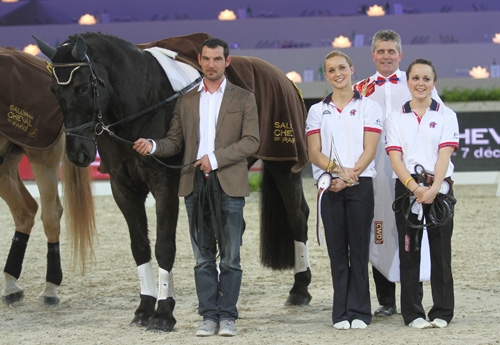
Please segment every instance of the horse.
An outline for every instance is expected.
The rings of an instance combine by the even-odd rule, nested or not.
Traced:
[[[140,302],[131,323],[155,331],[171,332],[176,322],[173,312],[175,305],[172,270],[175,256],[175,234],[178,216],[178,183],[182,153],[173,157],[160,159],[153,156],[141,156],[133,150],[132,143],[140,137],[156,139],[166,136],[176,99],[202,80],[196,58],[201,43],[210,36],[203,33],[169,38],[148,44],[133,44],[115,36],[101,33],[86,33],[71,36],[56,49],[34,36],[41,51],[52,61],[53,75],[51,86],[63,112],[67,143],[66,153],[70,161],[80,167],[88,166],[94,159],[98,148],[102,166],[109,174],[113,197],[126,220],[129,230],[132,251],[140,279]],[[300,92],[284,73],[271,64],[257,58],[233,56],[231,65],[225,70],[230,81],[255,92],[259,113],[261,144],[258,152],[248,160],[249,168],[260,158],[263,162],[261,186],[261,264],[272,269],[294,269],[294,283],[284,304],[291,305],[307,305],[312,298],[308,291],[311,278],[307,241],[307,223],[309,209],[303,193],[300,171],[307,163],[304,126],[307,112]],[[198,78],[189,84],[174,88],[163,67],[148,49],[162,46],[175,53],[176,60],[197,71]],[[159,269],[159,290],[154,287],[155,278],[151,267],[151,252],[148,237],[148,228],[144,203],[149,192],[155,198],[157,219],[155,253]]]
[[[65,140],[62,129],[62,114],[55,98],[49,90],[51,75],[47,69],[47,62],[41,59],[13,48],[0,47],[0,70],[2,75],[0,101],[0,180],[0,197],[6,202],[14,219],[15,231],[4,270],[4,282],[2,292],[2,303],[11,306],[16,305],[23,301],[25,293],[18,283],[22,270],[24,256],[38,209],[38,203],[29,192],[19,175],[19,163],[23,157],[27,156],[40,194],[41,218],[47,241],[47,263],[45,286],[38,299],[38,303],[43,306],[55,306],[61,303],[56,291],[63,278],[59,241],[63,208],[59,198],[58,185],[59,168],[64,156]],[[73,205],[78,201],[78,208],[69,207],[66,216],[73,220],[69,235],[74,249],[87,250],[95,232],[92,194],[88,169],[78,168],[68,162],[64,166],[62,175],[71,179],[73,184],[81,185],[76,200],[72,199],[71,192],[64,202],[64,210],[68,202]]]

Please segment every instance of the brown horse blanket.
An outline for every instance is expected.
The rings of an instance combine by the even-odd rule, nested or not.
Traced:
[[[51,147],[62,133],[63,118],[55,96],[50,92],[49,87],[52,78],[47,62],[39,58],[10,47],[0,47],[0,133],[6,136],[11,141],[21,146],[41,149]]]
[[[255,94],[259,115],[260,137],[260,148],[254,156],[263,160],[288,161],[296,162],[292,168],[292,172],[299,172],[308,162],[305,132],[305,123],[307,115],[307,110],[303,101],[300,90],[286,76],[281,70],[269,63],[256,57],[238,56],[232,56],[231,64],[226,70],[226,75],[229,81]],[[136,45],[141,49],[159,47],[171,50],[179,54],[178,59],[191,65],[200,71],[197,60],[197,56],[202,42],[211,36],[204,33],[197,33],[192,35],[173,37],[149,43]]]

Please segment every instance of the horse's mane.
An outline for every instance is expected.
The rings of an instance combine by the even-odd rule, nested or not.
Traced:
[[[99,65],[105,69],[108,81],[107,87],[117,91],[121,89],[120,93],[130,94],[131,96],[137,94],[136,87],[140,85],[147,85],[147,83],[155,80],[159,83],[169,83],[163,71],[152,56],[135,45],[121,38],[110,34],[99,32],[87,32],[85,33],[72,35],[61,45],[61,49],[66,45],[68,45],[66,52],[62,51],[61,54],[68,55],[80,35],[84,39],[87,49],[87,55],[95,68]],[[104,70],[96,70],[98,75],[102,75]],[[151,88],[158,87],[160,84],[155,85],[152,83]],[[130,81],[135,81],[135,83],[130,83]],[[143,93],[140,98],[144,98]],[[142,90],[144,93],[148,90]]]
[[[68,37],[68,39],[62,44],[69,43],[75,43],[78,37],[81,36],[86,40],[102,39],[110,41],[116,41],[117,44],[130,45],[134,45],[129,42],[117,36],[110,34],[102,32],[84,32],[86,33],[81,33],[72,35]]]
[[[145,55],[143,51],[139,49],[133,44],[117,36],[100,32],[88,32],[81,34],[76,34],[71,36],[63,43],[73,46],[79,36],[83,37],[87,45],[88,55],[91,56],[94,61],[105,64],[109,61],[109,67],[133,59],[140,59]]]

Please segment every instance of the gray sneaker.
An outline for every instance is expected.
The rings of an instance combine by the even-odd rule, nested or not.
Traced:
[[[215,321],[209,320],[204,320],[200,326],[197,330],[195,334],[197,336],[203,337],[207,336],[211,336],[215,334],[218,327],[218,325]]]
[[[232,320],[222,320],[224,321],[220,321],[219,335],[222,336],[233,336],[237,335],[237,328],[235,322]]]

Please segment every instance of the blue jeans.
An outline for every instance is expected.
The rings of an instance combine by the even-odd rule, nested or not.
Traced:
[[[217,229],[211,217],[209,208],[205,207],[203,214],[203,228],[199,234],[192,221],[193,217],[193,205],[195,201],[192,194],[184,198],[190,226],[191,241],[196,263],[194,270],[196,290],[199,303],[198,312],[204,320],[208,319],[217,322],[221,320],[234,320],[238,319],[237,303],[239,296],[242,278],[242,270],[240,264],[240,249],[244,227],[243,212],[245,201],[244,197],[230,197],[221,190],[221,229]],[[219,250],[220,263],[217,271],[217,250]],[[202,241],[197,241],[200,236]]]

